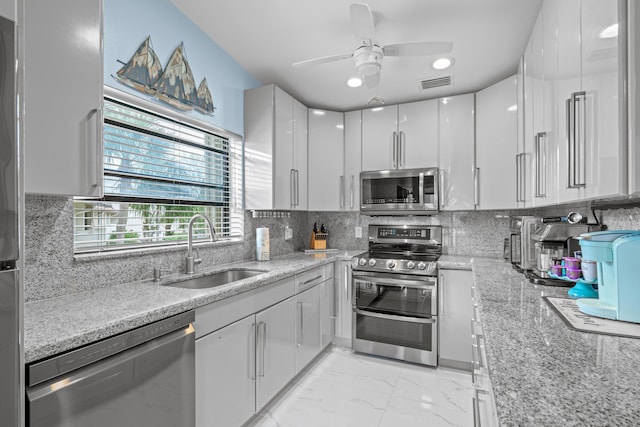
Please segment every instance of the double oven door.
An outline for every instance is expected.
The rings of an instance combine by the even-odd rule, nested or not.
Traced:
[[[353,324],[353,347],[356,351],[404,360],[433,366],[437,366],[438,342],[437,305],[437,276],[423,276],[375,272],[353,271]]]

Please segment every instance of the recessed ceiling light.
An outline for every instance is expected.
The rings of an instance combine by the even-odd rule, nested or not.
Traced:
[[[321,116],[326,114],[325,113],[325,112],[320,110],[313,110],[313,114]]]
[[[619,24],[617,23],[607,27],[603,30],[600,32],[599,37],[604,39],[609,38],[614,38],[618,36],[618,34]]]
[[[359,87],[363,84],[363,80],[360,77],[356,76],[352,76],[354,77],[350,77],[347,81],[347,85],[350,87],[355,88]]]
[[[384,107],[375,107],[371,109],[371,111],[375,112],[384,110]]]
[[[432,68],[438,70],[443,70],[448,68],[453,65],[454,61],[452,58],[444,57],[440,58],[439,58],[432,62]]]

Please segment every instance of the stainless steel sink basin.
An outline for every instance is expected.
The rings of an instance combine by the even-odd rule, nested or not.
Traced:
[[[178,282],[168,284],[165,286],[177,287],[191,289],[205,289],[225,285],[233,282],[252,277],[265,273],[265,271],[258,270],[236,269],[229,269],[205,276],[185,280]]]

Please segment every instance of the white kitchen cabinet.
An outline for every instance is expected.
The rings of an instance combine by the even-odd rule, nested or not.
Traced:
[[[295,298],[293,297],[279,303],[256,314],[257,335],[256,344],[256,369],[257,373],[256,390],[256,411],[261,410],[294,376],[296,372],[296,351]]]
[[[529,157],[526,151],[525,144],[525,81],[526,77],[525,70],[525,55],[524,53],[519,62],[517,77],[517,144],[515,160],[516,176],[515,180],[516,190],[515,200],[517,208],[524,208],[527,204],[527,198],[530,179],[528,172],[527,158]]]
[[[348,211],[359,211],[360,203],[360,187],[359,176],[362,169],[362,111],[358,110],[344,113],[344,139],[345,143],[344,150],[344,168],[343,193],[344,197],[343,210]]]
[[[321,304],[321,330],[322,334],[321,339],[321,346],[323,349],[332,343],[335,332],[335,321],[336,317],[335,298],[335,287],[334,278],[332,277],[328,280],[327,280],[321,284],[321,293],[322,297]]]
[[[321,285],[317,285],[309,289],[296,295],[296,373],[305,368],[322,350],[322,321],[321,319],[322,289]]]
[[[244,103],[245,155],[245,209],[270,209],[307,210],[307,108],[275,85],[269,85],[245,91]]]
[[[56,1],[32,0],[24,3],[24,21],[22,25],[24,60],[24,111],[25,191],[31,193],[94,197],[101,197],[103,189],[102,123],[103,65],[103,45],[102,0],[64,0]]]
[[[325,110],[310,109],[308,120],[308,210],[313,211],[338,211],[345,208],[345,191],[344,154],[345,150],[344,129],[344,114]]]
[[[467,270],[442,270],[438,271],[440,275],[439,288],[439,310],[438,314],[439,332],[439,365],[452,367],[471,371],[472,354],[471,331],[472,296],[471,291],[473,283],[472,271]]]
[[[362,110],[362,170],[370,170],[406,169],[437,166],[438,140],[438,112],[436,100],[429,100],[390,106],[373,108]]]
[[[335,331],[334,344],[350,348],[352,345],[352,305],[351,298],[352,292],[351,261],[342,260],[344,261],[336,261],[335,266],[335,306],[336,310],[335,315]]]
[[[534,138],[534,156],[540,159],[534,166],[534,206],[616,196],[628,193],[627,182],[626,132],[618,132],[625,127],[621,113],[625,100],[623,95],[620,61],[621,55],[618,37],[602,38],[601,31],[619,22],[619,0],[545,0],[530,43],[543,46],[534,55],[533,62],[543,63],[543,87],[541,98],[533,98],[534,128],[530,138]],[[543,170],[546,162],[546,174],[539,174]]]
[[[477,201],[475,154],[475,94],[467,94],[439,99],[439,142],[440,196],[441,210],[473,210]]]
[[[256,326],[255,315],[251,315],[201,338],[196,341],[196,427],[223,426],[240,426],[255,413],[256,396],[255,331]]]
[[[518,207],[516,203],[517,182],[512,179],[516,174],[516,165],[513,160],[516,155],[517,148],[518,124],[517,97],[518,83],[517,76],[512,76],[481,91],[476,94],[476,160],[478,187],[478,209],[510,209]]]

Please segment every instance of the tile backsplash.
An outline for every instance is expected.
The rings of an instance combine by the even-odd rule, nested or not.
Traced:
[[[325,224],[328,230],[327,246],[331,248],[367,250],[368,224],[434,224],[443,226],[443,252],[452,255],[502,257],[504,240],[509,234],[509,215],[531,215],[545,216],[564,215],[573,210],[578,211],[593,221],[589,206],[584,204],[533,210],[458,212],[441,212],[432,216],[372,217],[353,212],[291,212],[287,217],[265,218],[254,218],[250,211],[245,212],[245,238],[243,242],[199,247],[204,266],[255,259],[255,228],[268,227],[270,231],[270,252],[272,257],[309,247],[309,242],[314,222]],[[30,301],[74,293],[151,277],[154,266],[177,272],[184,270],[185,248],[130,252],[125,256],[73,256],[73,200],[63,197],[27,195],[25,202],[25,300]],[[640,229],[640,208],[633,208],[596,211],[604,223],[611,229]],[[293,231],[293,239],[284,240],[285,229],[288,225]],[[362,237],[356,239],[356,227],[361,227]]]

